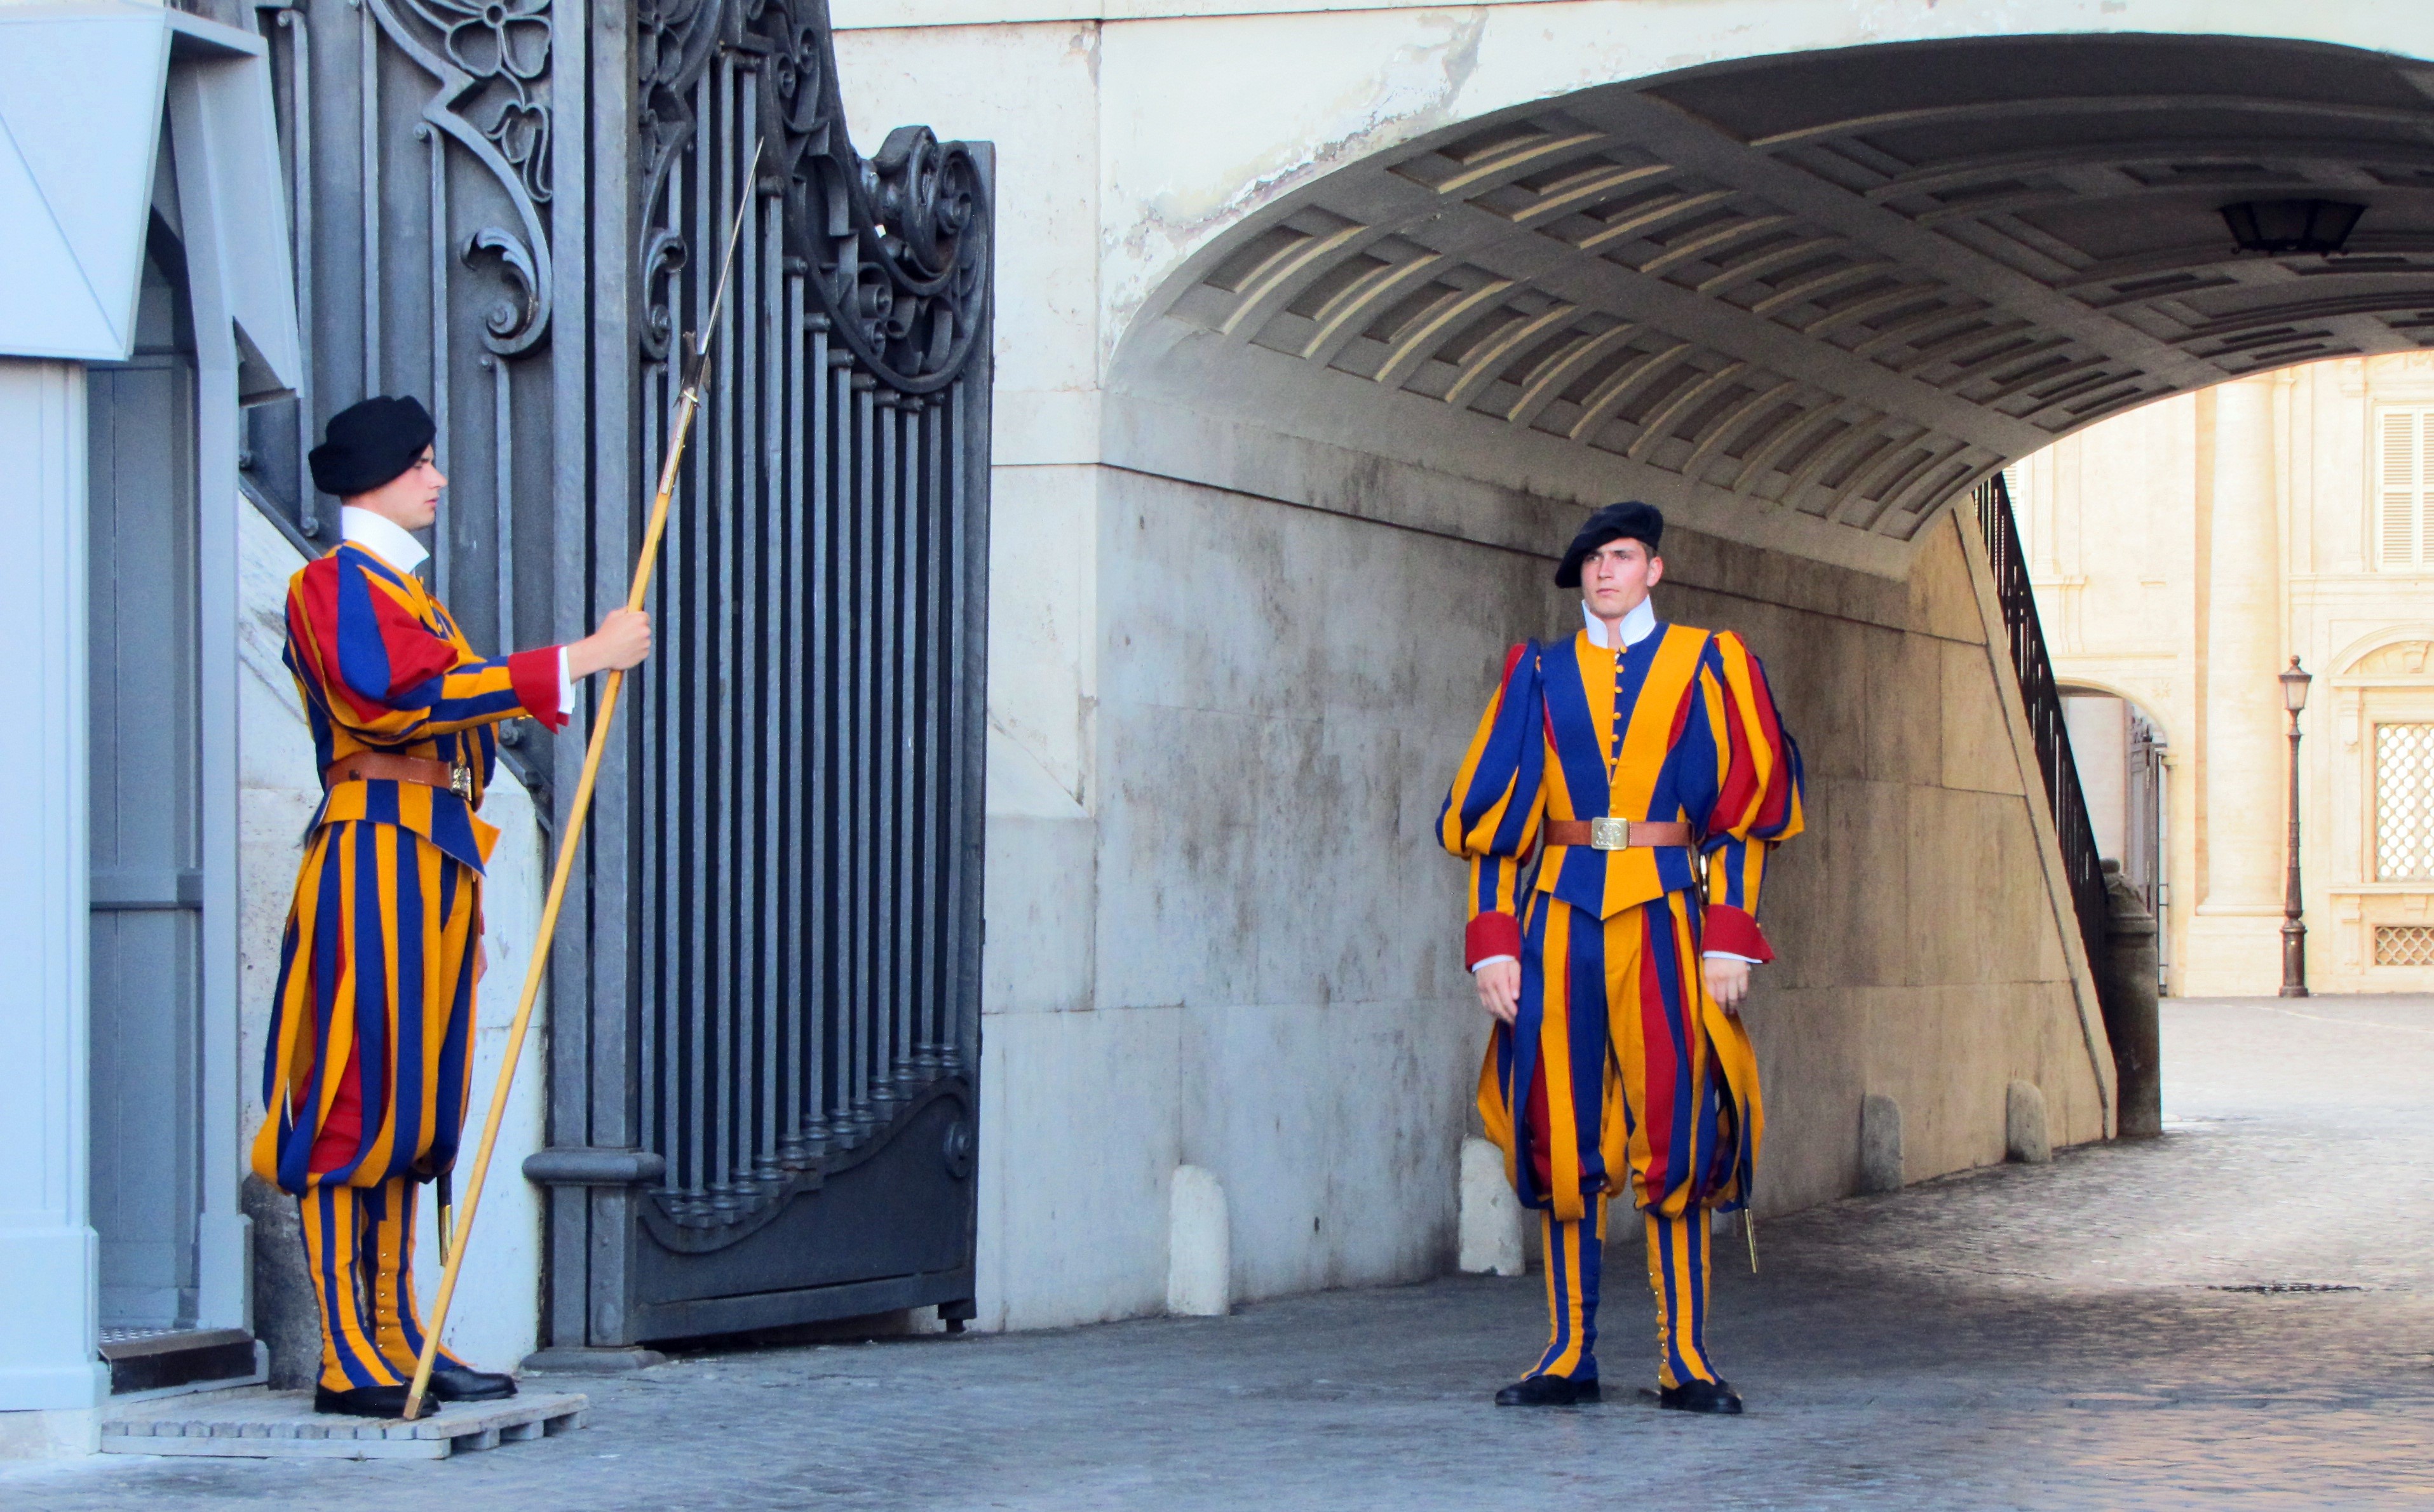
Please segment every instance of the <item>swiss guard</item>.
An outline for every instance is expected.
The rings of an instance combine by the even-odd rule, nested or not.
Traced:
[[[423,1340],[411,1277],[417,1186],[450,1170],[464,1123],[475,986],[482,970],[481,882],[498,832],[476,816],[494,766],[496,725],[523,715],[555,731],[569,718],[575,679],[641,662],[651,646],[647,616],[618,609],[588,639],[495,659],[481,657],[415,573],[428,554],[410,532],[433,526],[445,479],[434,462],[435,422],[417,399],[376,397],[336,414],[309,460],[316,488],[341,499],[342,543],[290,579],[285,656],[312,730],[325,796],[312,822],[285,929],[264,1070],[266,1118],[252,1151],[255,1173],[300,1199],[303,1243],[323,1328],[316,1410],[363,1417],[400,1417]],[[512,1377],[474,1370],[441,1349],[430,1390],[441,1401],[495,1400],[515,1394]]]
[[[1752,965],[1773,958],[1756,918],[1769,851],[1803,828],[1802,768],[1758,662],[1737,636],[1658,622],[1649,597],[1662,574],[1660,511],[1637,501],[1599,509],[1569,543],[1553,581],[1582,593],[1585,628],[1564,641],[1515,646],[1439,817],[1441,843],[1471,866],[1466,959],[1494,1027],[1481,1074],[1478,1104],[1523,1204],[1541,1211],[1552,1336],[1535,1366],[1495,1396],[1499,1405],[1566,1405],[1601,1399],[1595,1325],[1609,1198],[1626,1196],[1642,1214],[1656,1312],[1660,1405],[1691,1412],[1740,1413],[1742,1405],[1706,1353],[1710,1212],[1746,1207],[1763,1124],[1754,1051],[1738,1013]]]

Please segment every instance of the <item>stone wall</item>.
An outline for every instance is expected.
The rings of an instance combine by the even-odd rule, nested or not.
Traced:
[[[1668,551],[1673,576],[1659,595],[1667,617],[1741,631],[1766,664],[1808,770],[1808,831],[1777,852],[1761,907],[1777,962],[1759,971],[1747,1013],[1759,1054],[1769,1121],[1758,1211],[1784,1211],[1849,1194],[1859,1181],[1859,1106],[1863,1095],[1890,1095],[1902,1108],[1907,1180],[2002,1160],[2006,1082],[2019,1078],[2043,1091],[2056,1145],[2105,1136],[2111,1066],[2090,984],[2076,975],[2076,927],[2051,880],[2058,860],[2015,689],[1988,649],[1990,627],[2000,635],[1981,556],[1956,515],[1932,527],[1906,585],[1688,537]]]

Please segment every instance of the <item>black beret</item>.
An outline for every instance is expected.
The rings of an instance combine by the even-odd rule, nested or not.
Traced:
[[[1574,537],[1553,576],[1556,587],[1578,588],[1581,583],[1581,568],[1586,557],[1619,538],[1642,541],[1652,557],[1657,554],[1664,524],[1662,512],[1644,502],[1631,501],[1610,505],[1596,511]]]
[[[369,398],[341,411],[328,421],[322,444],[310,451],[309,463],[315,486],[323,492],[345,498],[375,490],[406,472],[436,438],[436,424],[422,404],[412,396]]]

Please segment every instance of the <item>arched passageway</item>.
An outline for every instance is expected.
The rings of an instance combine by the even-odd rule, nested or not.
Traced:
[[[1637,495],[1668,510],[1666,618],[1742,630],[1768,663],[1809,763],[1810,829],[1770,871],[1766,925],[1779,954],[1749,1006],[1769,1100],[1762,1214],[1854,1191],[1864,1106],[1899,1105],[1906,1180],[2003,1160],[2013,1086],[2039,1088],[2060,1145],[2111,1132],[2112,1064],[1984,550],[1950,504],[2004,464],[2154,399],[2224,383],[2223,404],[2270,419],[2255,375],[2319,356],[2412,350],[2434,316],[2434,102],[2417,64],[2340,42],[2434,49],[2385,8],[2326,5],[2317,40],[2176,35],[1924,36],[2014,24],[1993,5],[1858,18],[1840,3],[1485,6],[964,26],[965,11],[921,0],[847,45],[862,77],[969,81],[974,109],[940,129],[1000,143],[1002,169],[1041,192],[1003,224],[992,615],[989,1036],[982,1252],[984,1322],[1024,1326],[1157,1310],[1165,1295],[1167,1184],[1179,1164],[1212,1172],[1228,1199],[1237,1297],[1429,1275],[1451,1263],[1457,1155],[1483,1028],[1459,960],[1460,875],[1429,836],[1453,763],[1508,645],[1579,626],[1546,565],[1586,506]],[[2240,252],[2220,208],[2298,198],[2364,206],[2342,257]],[[2254,487],[2217,515],[2219,556],[2270,536]],[[2135,0],[2117,25],[2183,23]],[[1088,1214],[1086,1249],[1052,1241]]]
[[[1585,91],[1466,121],[1343,166],[1249,215],[1201,249],[1133,322],[1110,388],[1471,477],[1592,499],[1635,492],[1675,507],[1715,533],[1881,571],[1902,569],[1904,544],[1969,482],[2074,430],[2158,397],[2323,356],[2414,350],[2434,325],[2434,74],[2405,59],[2332,45],[2224,37],[2079,36],[1975,39],[1768,57]],[[2243,253],[2220,213],[2226,203],[2321,198],[2365,207],[2340,257]],[[1149,428],[1132,421],[1109,434],[1119,457]]]

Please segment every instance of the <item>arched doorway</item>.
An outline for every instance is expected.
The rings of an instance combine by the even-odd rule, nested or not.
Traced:
[[[2169,792],[2166,772],[2170,747],[2160,719],[2131,697],[2100,686],[2065,683],[2060,690],[2075,762],[2099,855],[2118,865],[2125,879],[2157,920],[2159,988],[2168,993],[2172,980],[2167,916],[2171,904],[2168,860],[2170,829]]]

